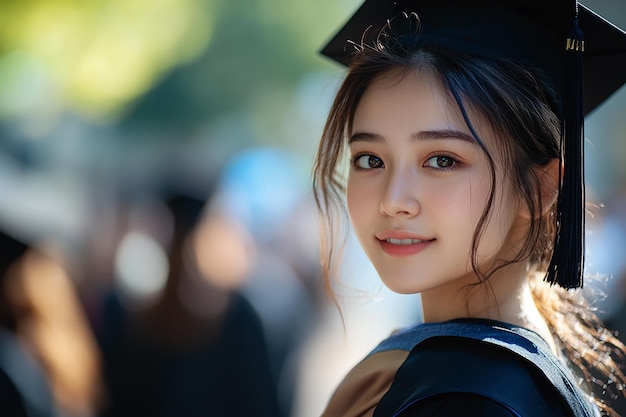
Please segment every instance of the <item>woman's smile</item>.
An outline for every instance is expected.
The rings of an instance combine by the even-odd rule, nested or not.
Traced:
[[[391,256],[404,257],[414,255],[421,252],[433,243],[434,243],[435,239],[425,237],[415,234],[407,232],[391,231],[378,234],[375,238],[379,243],[382,251]]]

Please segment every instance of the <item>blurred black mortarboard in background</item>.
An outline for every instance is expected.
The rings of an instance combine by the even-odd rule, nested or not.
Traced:
[[[568,289],[582,286],[584,247],[584,158],[583,154],[584,118],[626,82],[626,33],[575,0],[366,0],[363,4],[322,50],[322,54],[344,65],[350,65],[354,55],[363,45],[372,45],[386,25],[398,37],[404,48],[415,49],[422,47],[460,51],[475,56],[508,58],[527,66],[546,84],[553,101],[553,108],[561,120],[561,154],[565,166],[557,206],[557,232],[552,260],[546,280]],[[401,15],[415,12],[418,16],[419,28],[403,26]]]
[[[28,250],[28,245],[0,230],[0,277],[4,277],[4,276],[11,265],[23,255]]]
[[[207,202],[194,196],[183,194],[174,194],[166,197],[165,202],[166,206],[169,210],[172,216],[174,231],[174,238],[177,242],[181,239],[185,239],[187,235],[193,231],[201,219]]]
[[[12,331],[16,331],[17,319],[15,311],[9,304],[6,293],[7,289],[6,280],[7,273],[12,265],[25,254],[28,249],[28,245],[8,234],[0,230],[0,328],[4,328]]]

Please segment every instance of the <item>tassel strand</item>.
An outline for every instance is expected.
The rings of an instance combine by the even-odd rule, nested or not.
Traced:
[[[561,181],[561,188],[557,202],[556,225],[556,235],[553,254],[546,279],[550,284],[557,284],[566,289],[583,287],[584,258],[585,208],[584,159],[583,58],[584,45],[583,34],[578,25],[577,3],[572,29],[566,41],[565,50],[564,86],[562,98],[561,155],[564,166]]]

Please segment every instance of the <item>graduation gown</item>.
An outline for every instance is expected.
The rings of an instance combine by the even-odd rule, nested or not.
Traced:
[[[354,417],[358,416],[391,417],[451,416],[536,417],[592,417],[600,414],[586,394],[578,386],[574,376],[560,358],[554,355],[545,341],[535,333],[527,329],[496,321],[477,319],[462,319],[444,323],[420,324],[399,332],[386,339],[350,372],[338,387],[324,412],[322,417]]]

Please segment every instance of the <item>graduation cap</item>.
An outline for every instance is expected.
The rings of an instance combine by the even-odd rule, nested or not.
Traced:
[[[29,246],[20,240],[0,230],[0,280],[2,279],[11,265],[23,255],[28,250]]]
[[[28,245],[14,237],[0,230],[0,286],[3,288],[0,288],[0,328],[15,330],[17,320],[13,309],[6,300],[5,286],[7,273],[11,266],[26,253],[29,248]]]
[[[422,47],[460,51],[475,56],[508,58],[528,67],[550,88],[553,108],[561,121],[561,152],[564,168],[557,205],[556,223],[557,229],[554,251],[546,280],[566,288],[582,287],[584,248],[584,172],[583,161],[584,117],[596,108],[626,82],[626,33],[588,8],[573,0],[366,0],[363,4],[322,50],[322,54],[344,65],[349,65],[361,45],[373,42],[382,29],[389,26],[404,48],[415,49]],[[419,32],[400,24],[394,25],[396,18],[408,13],[416,13],[419,19]]]
[[[206,201],[190,195],[182,194],[169,195],[165,201],[166,207],[170,210],[174,224],[174,230],[176,237],[183,238],[194,229],[201,218],[206,205]]]

